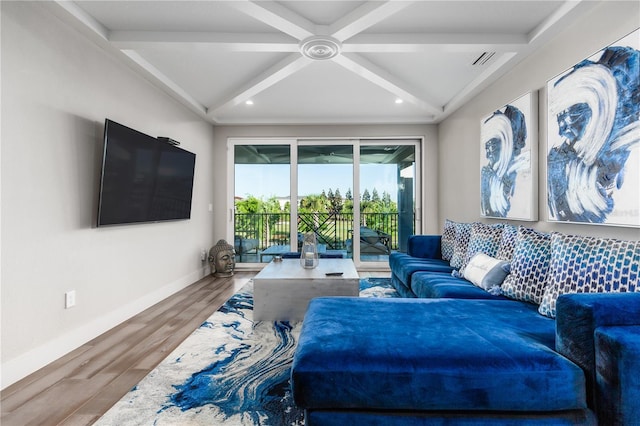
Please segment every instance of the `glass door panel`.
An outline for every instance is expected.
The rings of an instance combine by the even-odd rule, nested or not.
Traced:
[[[321,256],[335,256],[352,257],[349,243],[353,226],[353,200],[352,196],[353,180],[353,148],[352,144],[328,143],[310,145],[302,142],[298,146],[297,192],[298,202],[297,227],[299,244],[304,233],[311,232],[316,234],[316,238]]]
[[[415,233],[416,187],[416,145],[397,145],[389,141],[367,144],[363,141],[360,150],[359,186],[360,192],[359,214],[360,218],[359,235],[359,261],[364,262],[388,262],[388,256],[393,251],[407,251],[405,246],[409,235]]]
[[[234,145],[234,217],[233,229],[237,263],[258,263],[271,261],[274,255],[289,251],[290,241],[290,170],[291,148],[289,144],[278,145],[257,144],[253,145]]]

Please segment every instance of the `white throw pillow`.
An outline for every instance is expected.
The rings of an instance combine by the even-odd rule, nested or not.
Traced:
[[[475,285],[488,291],[500,286],[509,272],[510,268],[508,262],[493,258],[483,253],[478,253],[473,256],[465,267],[463,277]]]

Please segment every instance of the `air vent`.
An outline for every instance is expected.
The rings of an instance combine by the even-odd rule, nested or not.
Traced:
[[[474,66],[482,66],[484,65],[492,59],[496,53],[497,52],[484,52],[471,64]]]

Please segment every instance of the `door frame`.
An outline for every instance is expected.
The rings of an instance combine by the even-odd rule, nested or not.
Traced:
[[[228,137],[227,142],[227,169],[226,202],[227,214],[226,236],[229,241],[233,241],[234,235],[235,191],[235,145],[290,145],[290,221],[292,225],[290,229],[290,241],[297,241],[298,187],[298,146],[336,145],[342,145],[349,144],[353,145],[353,188],[352,193],[359,195],[354,197],[354,224],[360,224],[360,175],[359,171],[360,161],[360,145],[387,144],[391,141],[398,144],[415,146],[415,174],[414,181],[415,187],[414,226],[416,234],[421,234],[423,219],[422,196],[422,173],[424,136],[380,136],[378,137]],[[389,270],[388,262],[361,262],[360,257],[360,249],[359,244],[353,244],[353,260],[357,270]],[[253,270],[262,268],[265,263],[237,263],[237,269]],[[353,236],[353,241],[360,241],[360,227],[354,225]]]

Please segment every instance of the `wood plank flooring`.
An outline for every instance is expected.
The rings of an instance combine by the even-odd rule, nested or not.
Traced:
[[[2,391],[0,398],[1,411],[0,422],[3,426],[50,425],[91,425],[154,368],[232,295],[254,276],[255,272],[236,272],[233,278],[220,278],[206,277],[172,296],[153,306]],[[388,272],[360,272],[360,278],[389,276]]]
[[[24,425],[89,425],[94,422],[160,362],[228,299],[234,292],[245,284],[256,273],[235,273],[234,278],[218,279],[208,276],[155,305],[4,390],[1,397],[2,412],[0,422],[3,426]]]

